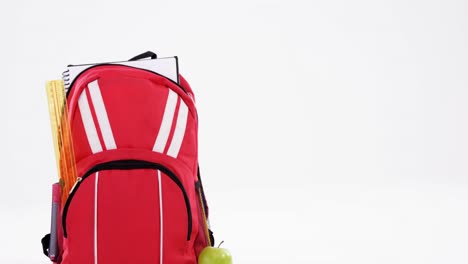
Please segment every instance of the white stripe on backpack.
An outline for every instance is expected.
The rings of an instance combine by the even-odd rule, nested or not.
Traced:
[[[177,158],[185,133],[187,121],[188,112],[188,108],[186,104],[181,99],[180,102],[177,120],[176,126],[173,137],[171,143],[171,144],[167,152],[167,155]]]
[[[162,186],[161,171],[158,170],[158,184],[159,190],[160,216],[160,264],[163,264],[163,235],[164,231],[163,218],[163,209],[162,190]]]
[[[80,96],[78,102],[79,108],[81,115],[82,121],[85,131],[92,153],[102,152],[102,147],[99,139],[98,134],[91,112],[89,104],[86,93],[86,91],[83,91]]]
[[[157,137],[152,151],[163,153],[164,149],[165,149],[170,132],[177,103],[178,97],[176,93],[170,89],[168,89],[169,93],[167,99],[163,117]]]
[[[109,121],[107,113],[103,100],[99,85],[97,80],[89,83],[88,86],[94,108],[97,118],[98,123],[101,131],[105,146],[107,150],[112,149],[116,149],[116,145],[112,131]]]
[[[94,207],[94,261],[95,259],[94,264],[98,264],[98,189],[99,175],[99,171],[97,171],[95,177],[95,188]]]

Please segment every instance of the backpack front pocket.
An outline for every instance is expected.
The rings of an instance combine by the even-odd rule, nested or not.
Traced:
[[[74,263],[140,263],[154,263],[164,258],[165,247],[170,248],[172,254],[176,250],[182,257],[185,253],[186,242],[190,239],[192,224],[192,215],[187,194],[179,178],[168,169],[158,164],[141,161],[115,161],[96,166],[77,181],[64,208],[63,217],[64,234],[68,243],[69,250],[68,254]]]

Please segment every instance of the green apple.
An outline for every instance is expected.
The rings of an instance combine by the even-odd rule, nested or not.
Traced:
[[[227,249],[222,248],[218,247],[223,243],[221,242],[219,246],[217,247],[207,247],[203,249],[198,258],[198,264],[232,264],[232,257],[230,253]]]

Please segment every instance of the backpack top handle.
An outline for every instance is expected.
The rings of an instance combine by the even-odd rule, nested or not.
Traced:
[[[148,58],[155,59],[157,58],[157,54],[151,51],[147,51],[141,54],[137,55],[134,57],[130,59],[128,60],[130,61],[134,61],[143,59]]]

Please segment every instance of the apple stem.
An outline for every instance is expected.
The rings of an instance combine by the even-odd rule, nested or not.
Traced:
[[[218,246],[219,249],[220,247],[224,242],[224,239],[223,242],[222,240]]]

